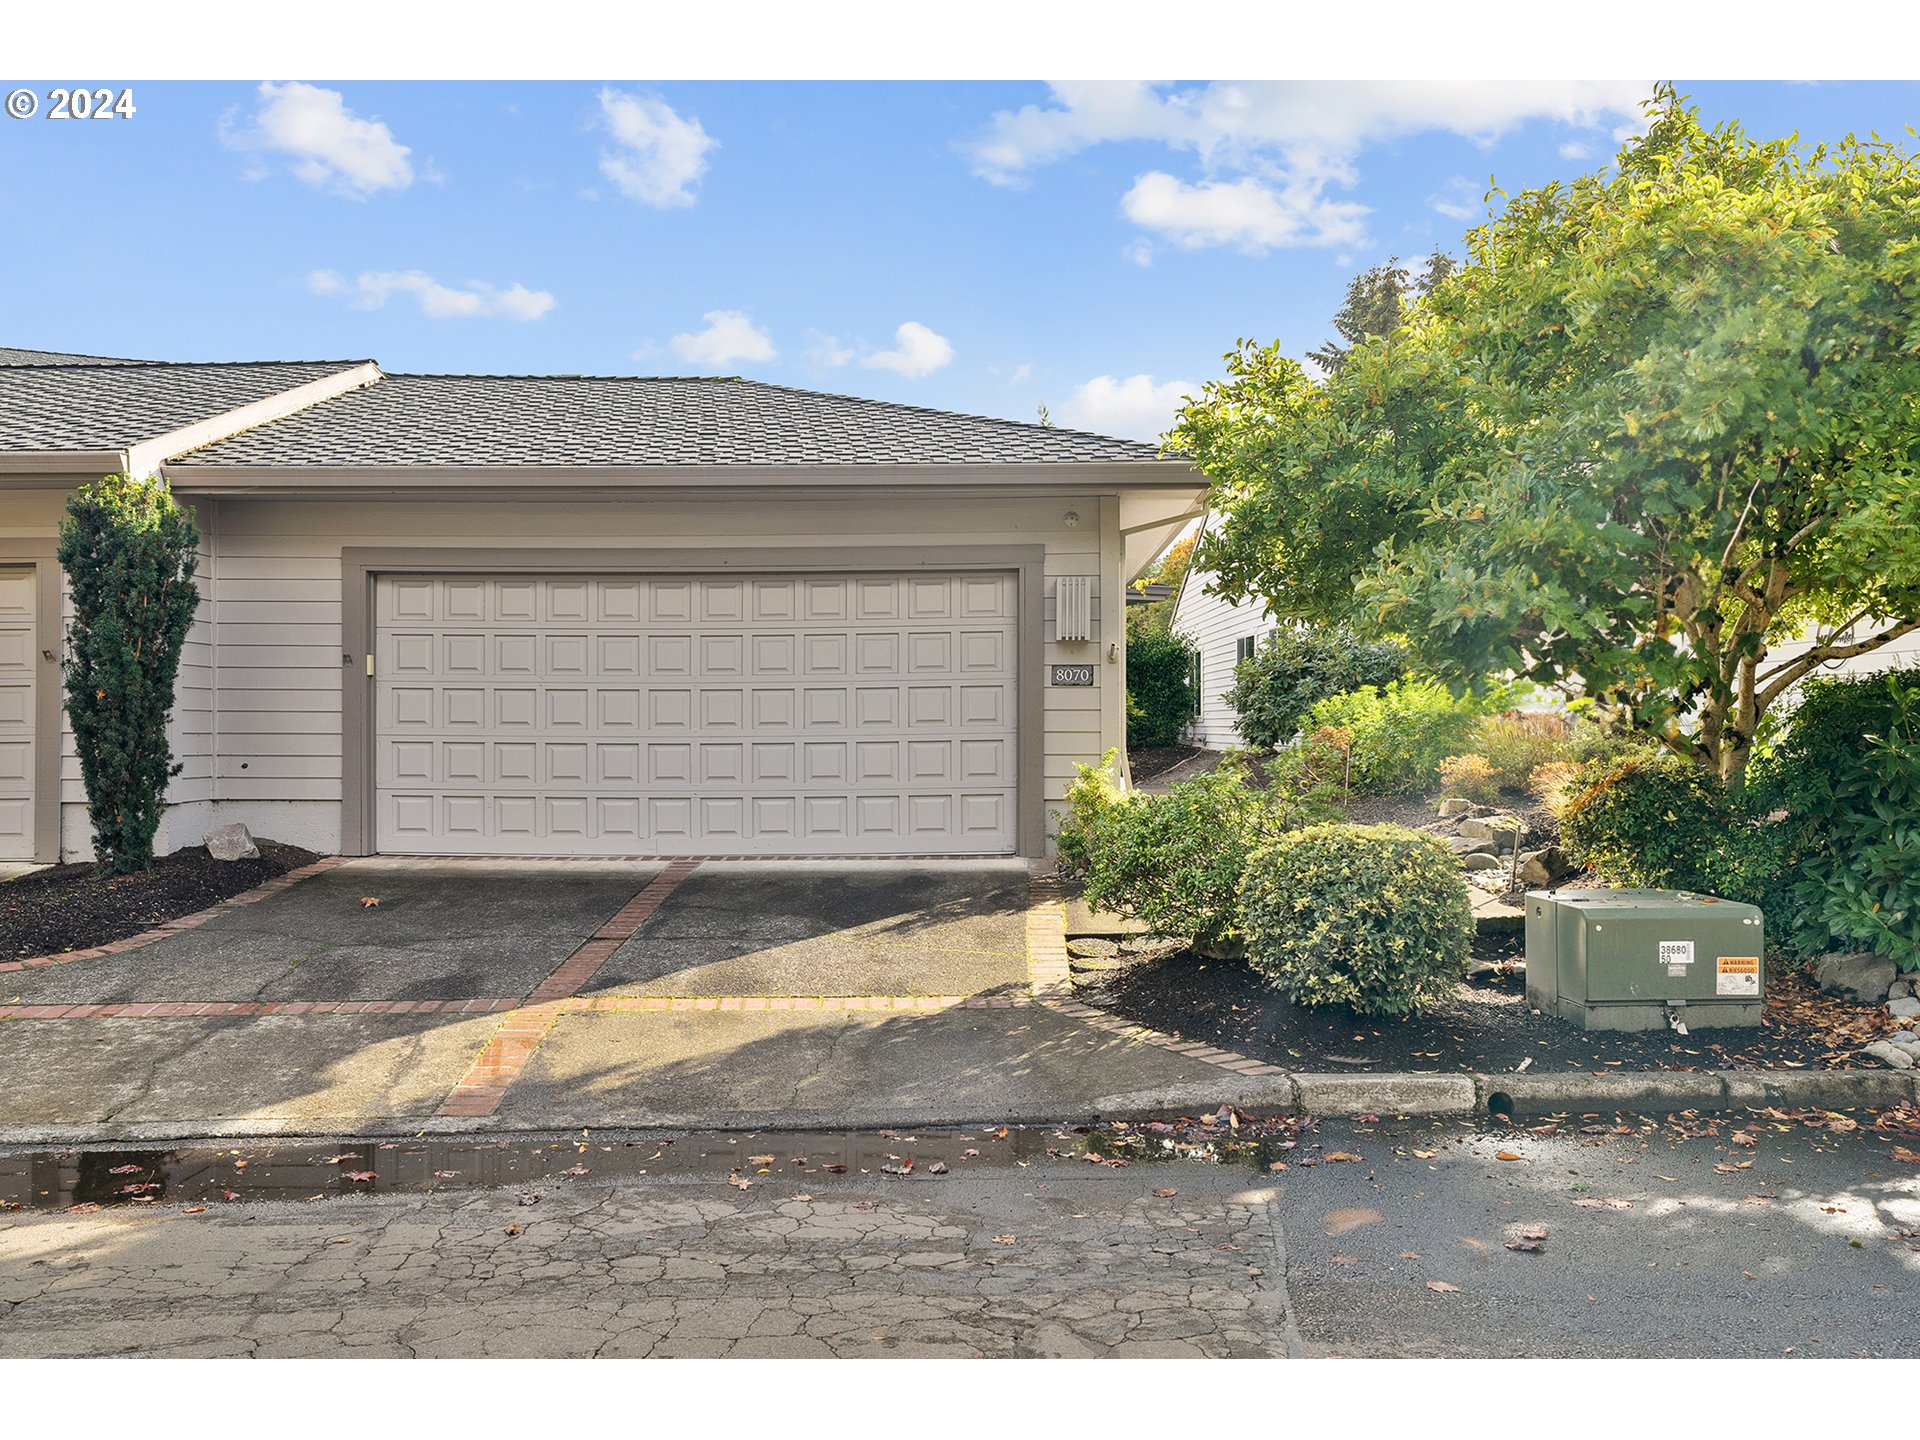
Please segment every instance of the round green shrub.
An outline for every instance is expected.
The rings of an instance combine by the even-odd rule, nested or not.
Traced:
[[[1129,633],[1126,663],[1127,703],[1127,740],[1129,747],[1154,747],[1175,745],[1194,713],[1195,695],[1191,684],[1195,648],[1184,636],[1146,627],[1132,627]]]
[[[1399,1016],[1414,1013],[1445,997],[1465,970],[1475,929],[1466,888],[1453,854],[1432,836],[1393,825],[1363,826],[1336,823],[1312,826],[1284,837],[1250,857],[1241,885],[1241,922],[1250,966],[1294,1002],[1306,1006],[1341,1004],[1363,1015]]]
[[[1561,809],[1562,841],[1575,859],[1596,869],[1611,884],[1651,888],[1695,888],[1701,885],[1704,859],[1719,850],[1729,826],[1728,802],[1719,779],[1702,767],[1674,756],[1635,756],[1588,771]]]
[[[1318,701],[1367,685],[1385,686],[1403,677],[1406,666],[1405,648],[1393,641],[1363,641],[1347,629],[1313,630],[1284,626],[1267,639],[1248,660],[1240,662],[1224,699],[1237,715],[1237,728],[1248,744],[1267,753],[1290,743],[1303,726],[1308,713]]]

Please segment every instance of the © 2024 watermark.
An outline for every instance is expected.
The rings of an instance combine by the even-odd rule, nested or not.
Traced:
[[[52,120],[131,120],[137,113],[132,87],[102,86],[51,86],[43,88],[22,86],[9,89],[5,102],[6,115],[18,120],[41,118]]]

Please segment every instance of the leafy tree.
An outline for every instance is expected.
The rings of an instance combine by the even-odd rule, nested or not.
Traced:
[[[177,505],[164,481],[115,474],[80,488],[69,498],[57,551],[68,581],[73,613],[65,662],[66,704],[88,800],[97,863],[105,874],[125,874],[148,867],[168,780],[183,768],[173,762],[166,731],[185,637],[200,595],[194,582],[199,535],[192,517]]]
[[[1338,374],[1352,348],[1374,338],[1388,336],[1400,328],[1412,300],[1426,296],[1458,268],[1458,262],[1436,246],[1418,279],[1393,256],[1384,264],[1373,267],[1349,280],[1342,305],[1331,322],[1347,344],[1330,340],[1310,354],[1328,374]]]
[[[1348,628],[1310,629],[1287,625],[1277,631],[1235,669],[1234,682],[1224,697],[1237,716],[1237,730],[1250,745],[1267,752],[1291,741],[1315,704],[1326,698],[1367,686],[1387,686],[1405,674],[1405,650],[1394,641],[1361,641]]]
[[[1189,640],[1161,626],[1153,627],[1130,616],[1126,664],[1127,696],[1127,738],[1129,747],[1175,745],[1192,713],[1195,699],[1192,683],[1194,648]]]
[[[1410,310],[1400,330],[1356,346],[1324,385],[1273,348],[1244,342],[1227,358],[1229,374],[1184,410],[1172,440],[1210,475],[1215,516],[1199,556],[1232,599],[1257,593],[1281,616],[1340,621],[1409,638],[1416,662],[1457,684],[1507,672],[1589,698],[1603,723],[1648,737],[1727,780],[1742,775],[1767,712],[1793,684],[1826,662],[1869,652],[1920,626],[1920,464],[1920,160],[1877,138],[1806,148],[1796,140],[1752,141],[1733,123],[1712,129],[1666,85],[1649,102],[1646,135],[1623,148],[1612,170],[1521,194],[1468,237],[1468,262]],[[1812,628],[1812,645],[1784,658],[1773,647]]]

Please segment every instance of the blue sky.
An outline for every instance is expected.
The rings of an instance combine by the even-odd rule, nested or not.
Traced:
[[[1296,355],[1323,341],[1347,276],[1381,259],[1459,245],[1491,174],[1512,190],[1604,164],[1648,82],[1296,83],[1047,86],[1021,83],[406,82],[137,83],[134,118],[106,121],[0,120],[0,344],[179,359],[376,357],[390,371],[726,373],[1026,420],[1043,401],[1061,422],[1149,438],[1166,425],[1180,390],[1211,377],[1238,336],[1279,340]],[[1754,134],[1836,138],[1849,130],[1897,135],[1920,115],[1920,83],[1681,83],[1713,119],[1740,118]]]

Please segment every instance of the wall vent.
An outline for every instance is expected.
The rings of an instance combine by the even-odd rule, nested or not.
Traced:
[[[1063,642],[1083,642],[1092,639],[1092,582],[1090,577],[1062,577],[1056,581],[1055,640]]]

